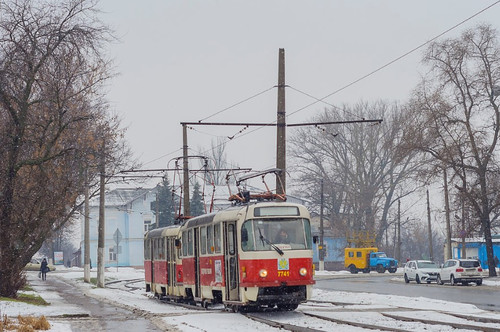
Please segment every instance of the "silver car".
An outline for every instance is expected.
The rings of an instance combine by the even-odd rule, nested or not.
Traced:
[[[477,286],[481,286],[483,278],[482,273],[483,271],[478,260],[474,259],[450,259],[445,262],[441,268],[439,273],[437,282],[441,285],[448,281],[451,285],[455,285],[459,283],[466,285],[470,282],[476,283]]]
[[[437,282],[437,278],[439,273],[439,266],[435,262],[426,260],[412,260],[407,262],[404,268],[404,277],[405,283],[409,283],[411,281],[415,281],[419,284],[422,282],[430,283],[433,281]]]

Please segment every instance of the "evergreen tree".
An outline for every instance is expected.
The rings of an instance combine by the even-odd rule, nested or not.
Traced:
[[[154,212],[158,211],[159,227],[163,227],[173,225],[175,220],[175,212],[176,206],[178,201],[176,197],[172,195],[172,188],[169,182],[168,177],[164,177],[162,183],[157,185],[157,200],[152,202],[151,203],[151,208]],[[158,203],[158,209],[156,208]]]
[[[193,191],[192,196],[190,202],[190,208],[191,216],[198,216],[204,214],[205,211],[202,196],[200,192],[200,186],[198,182],[196,182],[193,188]]]

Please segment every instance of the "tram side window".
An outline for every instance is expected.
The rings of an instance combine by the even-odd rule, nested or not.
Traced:
[[[215,228],[211,225],[207,226],[207,237],[208,253],[210,254],[214,252],[214,244],[213,237],[214,239],[213,233],[214,235],[213,228]]]
[[[182,234],[182,253],[183,257],[186,257],[188,254],[188,232],[186,231],[185,230]]]
[[[156,260],[158,259],[157,254],[158,254],[157,245],[157,240],[159,239],[153,239],[152,243],[153,249],[153,259]]]
[[[162,259],[162,240],[163,239],[159,238],[157,240],[156,238],[157,244],[157,249],[156,251],[157,259]]]
[[[164,259],[165,257],[165,238],[161,238],[159,239],[160,247],[160,251],[159,249],[160,255],[160,259]]]
[[[144,252],[145,260],[151,260],[151,257],[150,252],[151,254],[150,247],[150,240],[148,239],[147,238],[144,242]]]
[[[200,228],[201,238],[201,254],[206,254],[207,250],[206,251],[207,239],[207,227],[202,227]]]
[[[221,253],[221,239],[220,224],[218,224],[214,226],[214,242],[215,252],[217,253]]]
[[[170,239],[172,238],[165,238],[166,250],[166,258],[167,262],[173,261],[172,260],[171,256],[172,254],[170,245],[172,240]]]
[[[193,246],[194,242],[193,233],[193,229],[190,229],[188,232],[188,254],[189,256],[193,256]]]

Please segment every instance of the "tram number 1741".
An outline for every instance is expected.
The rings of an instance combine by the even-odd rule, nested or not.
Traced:
[[[290,272],[288,271],[278,271],[278,277],[288,277],[290,276]]]

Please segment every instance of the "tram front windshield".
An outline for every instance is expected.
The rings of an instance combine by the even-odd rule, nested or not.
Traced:
[[[306,249],[312,248],[311,231],[309,219],[298,218],[296,219],[268,219],[248,220],[243,223],[241,232],[242,248],[245,251],[263,251],[274,250],[273,245],[283,250]]]

